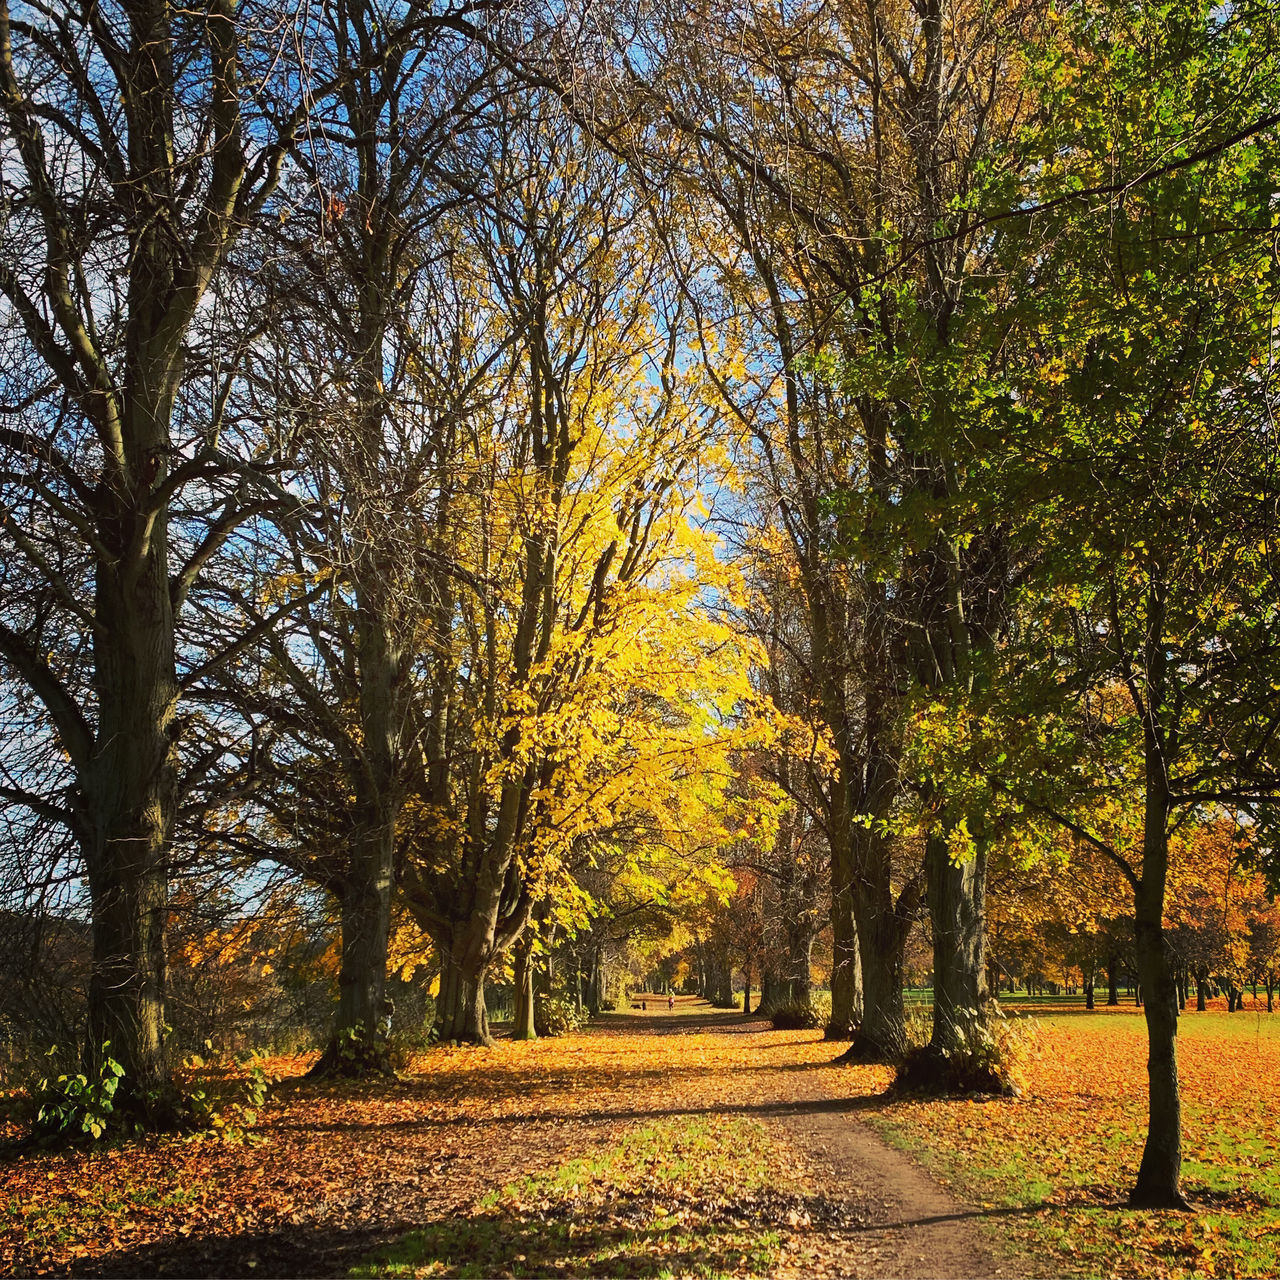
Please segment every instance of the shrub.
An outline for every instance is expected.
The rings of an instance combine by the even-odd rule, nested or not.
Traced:
[[[258,1055],[249,1053],[234,1056],[213,1047],[211,1041],[205,1041],[204,1054],[191,1055],[183,1064],[187,1087],[184,1096],[188,1119],[195,1128],[216,1132],[229,1140],[243,1139],[246,1128],[254,1124],[274,1080],[265,1070]]]
[[[535,1003],[535,1028],[539,1036],[553,1036],[570,1033],[578,1030],[588,1022],[589,1014],[584,1010],[579,1010],[575,999],[566,995],[554,994],[548,997],[538,999]]]
[[[114,1111],[115,1097],[125,1068],[107,1053],[111,1042],[103,1042],[101,1062],[95,1079],[84,1072],[63,1074],[54,1078],[44,1077],[36,1085],[33,1098],[35,1116],[31,1135],[36,1141],[55,1143],[100,1139],[106,1131]],[[51,1057],[58,1052],[56,1045],[45,1055]]]
[[[764,1014],[770,1019],[774,1029],[781,1030],[814,1029],[824,1027],[830,1012],[825,1017],[820,1007],[811,1001],[790,1001],[769,1007]]]
[[[1027,1085],[1027,1067],[1035,1052],[1036,1025],[1029,1019],[1007,1019],[994,1003],[984,1021],[968,1023],[957,1047],[947,1053],[928,1044],[910,1049],[898,1069],[894,1087],[897,1091],[932,1094],[983,1094],[1020,1097]]]

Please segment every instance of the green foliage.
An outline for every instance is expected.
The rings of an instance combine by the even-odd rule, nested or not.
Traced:
[[[107,1053],[111,1042],[104,1042],[96,1076],[83,1072],[41,1078],[34,1091],[35,1116],[31,1134],[38,1141],[55,1143],[102,1139],[115,1110],[115,1100],[125,1068]],[[47,1055],[51,1057],[57,1053],[57,1046],[52,1046]]]
[[[184,1098],[188,1118],[193,1127],[218,1133],[225,1141],[238,1142],[245,1138],[247,1129],[255,1123],[274,1080],[265,1070],[257,1054],[232,1055],[206,1041],[203,1055],[193,1055],[183,1064],[189,1078]]]
[[[535,1018],[537,1034],[541,1036],[554,1036],[572,1033],[586,1025],[590,1015],[585,1009],[579,1010],[576,1000],[564,993],[554,993],[547,997],[539,997],[535,1004]]]

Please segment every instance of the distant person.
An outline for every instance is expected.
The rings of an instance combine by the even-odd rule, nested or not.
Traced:
[[[674,1006],[674,995],[669,992],[668,999],[668,1010],[673,1012]]]

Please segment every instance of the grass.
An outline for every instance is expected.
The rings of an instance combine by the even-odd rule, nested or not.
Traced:
[[[1146,1129],[1145,1028],[1141,1017],[1121,1017],[1113,1012],[1051,1014],[1039,1020],[1037,1057],[1030,1065],[1031,1091],[1024,1101],[897,1103],[871,1121],[894,1144],[911,1151],[975,1205],[1030,1211],[1000,1219],[1000,1237],[1055,1274],[1102,1276],[1273,1276],[1280,1273],[1280,1120],[1275,1103],[1275,1084],[1280,1078],[1280,1019],[1261,1014],[1189,1013],[1182,1019],[1179,1036],[1184,1128],[1184,1189],[1196,1207],[1193,1213],[1155,1213],[1130,1211],[1121,1203],[1136,1174]]]
[[[769,1220],[797,1214],[795,1198],[777,1188],[774,1146],[760,1124],[716,1118],[676,1117],[662,1123],[635,1127],[618,1143],[564,1163],[549,1173],[515,1180],[481,1198],[471,1216],[432,1222],[379,1251],[350,1272],[356,1277],[536,1275],[699,1276],[761,1275],[771,1273],[781,1254],[782,1237]]]

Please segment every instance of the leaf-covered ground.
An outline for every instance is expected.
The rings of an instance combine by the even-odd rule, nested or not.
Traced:
[[[340,1274],[403,1246],[403,1237],[416,1230],[448,1254],[460,1229],[464,1249],[482,1259],[480,1274],[521,1269],[520,1252],[544,1273],[596,1274],[607,1237],[637,1236],[613,1268],[624,1274],[773,1273],[803,1234],[849,1211],[843,1202],[819,1207],[806,1157],[766,1123],[771,1114],[822,1092],[804,1067],[828,1062],[834,1051],[805,1033],[781,1033],[683,1001],[674,1015],[616,1016],[589,1034],[480,1050],[444,1047],[423,1055],[397,1081],[322,1084],[302,1079],[306,1059],[271,1063],[285,1078],[240,1144],[209,1137],[160,1137],[94,1153],[37,1153],[0,1166],[0,1271],[12,1274]],[[849,1095],[873,1093],[885,1083],[883,1071],[818,1069]],[[547,1189],[526,1195],[518,1188],[541,1176]],[[424,1271],[448,1271],[448,1261],[420,1260]],[[619,1151],[633,1152],[632,1164],[609,1165]]]
[[[1183,1087],[1184,1189],[1196,1208],[1193,1214],[1134,1212],[1122,1204],[1137,1172],[1146,1121],[1146,1039],[1141,1011],[1123,1007],[1091,1014],[1049,1009],[1037,1021],[1027,1097],[1018,1102],[897,1103],[877,1110],[871,1122],[888,1138],[910,1151],[970,1202],[1006,1212],[998,1219],[1004,1239],[1057,1274],[1128,1277],[1277,1276],[1280,1268],[1280,1013],[1186,1013],[1180,1021],[1179,1060]]]
[[[946,1175],[996,1240],[1020,1246],[1037,1261],[1014,1266],[1047,1274],[1274,1274],[1280,1270],[1280,1190],[1275,1169],[1280,1040],[1263,1015],[1189,1017],[1183,1041],[1189,1143],[1188,1186],[1210,1208],[1199,1216],[1132,1214],[1117,1208],[1138,1156],[1144,1096],[1141,1018],[1130,1015],[1056,1016],[1041,1022],[1029,1096],[1017,1102],[884,1102],[885,1069],[831,1066],[835,1049],[810,1032],[773,1032],[764,1025],[683,1002],[674,1015],[612,1016],[588,1034],[482,1051],[444,1048],[422,1056],[399,1081],[322,1085],[301,1079],[305,1060],[275,1063],[285,1079],[242,1142],[167,1136],[94,1153],[34,1154],[0,1166],[0,1271],[8,1274],[199,1275],[652,1275],[899,1274],[927,1266],[942,1232],[973,1231],[971,1220],[931,1211],[911,1215],[878,1199],[880,1174],[857,1174],[820,1148],[857,1142],[867,1119]]]

